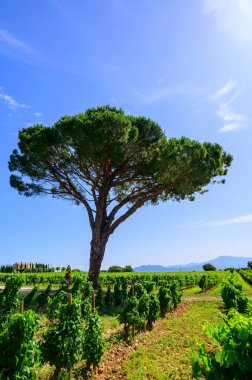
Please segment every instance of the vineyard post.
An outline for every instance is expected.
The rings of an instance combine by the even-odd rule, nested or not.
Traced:
[[[20,303],[20,313],[23,314],[24,312],[24,300],[21,300]]]
[[[95,310],[95,293],[93,289],[92,292],[92,310],[91,308],[92,312],[93,314]]]
[[[131,295],[133,298],[135,294],[134,283],[131,288]],[[135,334],[135,324],[133,324],[132,327],[132,336],[134,340]]]
[[[68,303],[69,309],[72,305],[72,294],[70,293],[68,293]]]

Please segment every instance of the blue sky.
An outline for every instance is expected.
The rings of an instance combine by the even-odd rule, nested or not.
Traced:
[[[252,2],[248,0],[158,0],[154,2],[150,0],[36,0],[1,0],[0,5],[0,126],[1,214],[0,265],[20,261],[36,261],[62,266],[67,264],[87,270],[89,263],[90,231],[85,210],[66,202],[48,198],[24,198],[9,186],[8,160],[18,141],[18,131],[26,126],[40,122],[49,126],[66,114],[73,115],[94,106],[108,104],[123,108],[129,114],[146,116],[158,122],[170,138],[184,136],[201,141],[219,142],[235,158],[224,185],[211,186],[208,193],[197,196],[195,202],[170,202],[153,207],[149,206],[139,210],[110,237],[102,268],[115,264],[137,266],[143,264],[171,265],[209,260],[220,255],[228,255],[252,257],[252,203],[251,198],[252,178],[251,163],[252,131],[251,127],[252,113],[251,103],[252,95]]]

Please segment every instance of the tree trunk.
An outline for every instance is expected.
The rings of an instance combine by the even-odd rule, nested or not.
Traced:
[[[93,282],[94,289],[98,287],[99,276],[102,262],[104,256],[107,240],[108,242],[108,236],[94,228],[92,235],[90,255],[89,277],[89,280]]]

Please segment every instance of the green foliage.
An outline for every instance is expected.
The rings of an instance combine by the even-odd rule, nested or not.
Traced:
[[[239,270],[239,272],[244,279],[250,284],[252,284],[252,271],[250,270],[241,270],[243,269]]]
[[[211,271],[204,274],[203,274],[198,283],[199,287],[201,288],[203,292],[207,290],[216,285],[220,281],[220,277],[217,274],[213,273]]]
[[[42,308],[43,306],[47,304],[48,300],[48,298],[52,289],[52,288],[51,284],[49,284],[46,289],[46,290],[38,294],[34,301],[38,306],[38,308]]]
[[[113,272],[111,273],[118,272],[122,272],[123,270],[124,269],[120,266],[114,265],[112,267],[111,265],[108,269],[108,272]]]
[[[242,291],[242,287],[241,285],[236,283],[234,274],[233,276],[229,278],[224,282],[223,282],[221,290],[221,295],[223,299],[223,301],[227,310],[233,308],[237,309],[240,313],[246,313],[248,310],[248,300],[244,293]]]
[[[44,361],[56,366],[56,368],[64,368],[71,369],[80,359],[82,350],[83,334],[83,329],[81,315],[81,304],[80,299],[75,298],[71,306],[63,305],[60,308],[58,320],[47,330],[43,337],[44,340],[41,346],[42,356]]]
[[[252,261],[248,261],[247,266],[249,269],[252,269]]]
[[[0,268],[0,272],[3,273],[12,273],[13,271],[13,266],[11,265],[1,265]]]
[[[120,282],[118,281],[117,280],[114,286],[113,301],[115,306],[117,306],[121,305],[123,298],[122,290],[120,286]]]
[[[104,341],[102,335],[99,319],[97,312],[93,312],[95,313],[91,313],[86,323],[84,332],[83,349],[83,359],[85,359],[88,369],[91,364],[98,365],[101,359],[102,355],[104,351]]]
[[[38,329],[38,323],[37,316],[33,311],[29,310],[23,314],[19,314],[11,315],[8,322],[0,335],[0,379],[27,380],[33,380],[37,379],[35,369],[40,365],[39,361],[40,351],[34,339],[34,334]]]
[[[126,301],[126,302],[120,313],[119,318],[119,322],[122,323],[130,325],[134,324],[138,324],[139,320],[139,300],[135,297],[129,297]]]
[[[83,289],[84,285],[84,281],[83,276],[79,275],[77,275],[73,278],[72,282],[73,284],[71,292],[73,296],[75,296],[80,295]]]
[[[88,320],[91,313],[91,297],[87,297],[83,299],[81,303],[81,314],[84,319],[85,320],[87,321]]]
[[[201,344],[198,351],[193,353],[193,373],[198,378],[203,376],[209,380],[236,380],[240,379],[249,380],[252,376],[252,363],[251,359],[252,355],[252,315],[242,315],[235,311],[231,311],[219,326],[207,326],[205,329],[208,335],[212,340],[217,349],[208,351],[205,345]]]
[[[3,310],[0,316],[0,323],[4,322],[9,318],[10,314],[17,312],[19,310],[20,300],[20,289],[23,283],[23,277],[19,277],[14,275],[10,275],[6,280],[5,287],[1,295],[1,304],[0,306]]]
[[[135,296],[133,297],[128,297],[124,305],[119,314],[119,322],[124,324],[125,338],[125,340],[128,340],[129,334],[129,329],[134,325],[138,326],[141,325],[142,321],[141,317],[139,314],[139,301]]]
[[[110,160],[112,168],[123,167],[124,184],[115,184],[114,188],[119,200],[130,195],[137,185],[143,183],[148,190],[155,190],[160,189],[155,200],[173,198],[178,199],[191,198],[194,192],[198,192],[211,181],[213,177],[225,176],[232,160],[231,156],[225,153],[218,144],[200,143],[184,137],[167,139],[159,125],[147,118],[130,116],[124,114],[123,110],[107,106],[88,109],[85,114],[81,113],[72,117],[68,116],[63,117],[51,128],[40,125],[36,125],[25,128],[19,132],[19,149],[14,151],[10,158],[9,167],[11,171],[22,173],[23,177],[11,175],[11,185],[26,196],[46,194],[81,202],[81,197],[77,196],[81,191],[76,174],[81,170],[80,176],[87,177],[87,171],[95,181],[97,175],[96,171],[90,171],[90,167],[94,164],[99,168],[104,162]],[[63,169],[67,169],[67,173],[77,194],[69,191],[68,186],[62,186],[66,181]],[[31,182],[25,182],[23,178],[30,178]],[[181,171],[185,178],[181,181]],[[85,190],[81,194],[86,198]],[[149,200],[154,197],[151,193]],[[129,175],[131,180],[127,182]]]
[[[39,289],[39,285],[35,285],[33,289],[24,297],[24,307],[27,309],[32,303],[35,299],[37,293]]]
[[[48,306],[46,309],[46,314],[49,320],[51,320],[51,321],[60,317],[60,311],[63,304],[67,302],[66,292],[62,290],[60,290],[56,295],[52,297],[48,297]]]
[[[113,295],[111,291],[111,287],[109,286],[108,286],[104,301],[105,301],[105,305],[108,307],[112,306],[113,304]]]
[[[153,327],[153,322],[156,322],[160,316],[160,303],[158,298],[156,294],[151,292],[150,297],[149,310],[147,322],[147,328],[149,328],[151,330]]]
[[[134,271],[132,267],[133,266],[127,265],[128,266],[122,267],[117,265],[113,265],[108,268],[108,272],[112,273],[121,272],[132,272]]]
[[[150,313],[150,296],[145,289],[139,300],[138,310],[140,319],[139,322],[139,328],[144,329]]]
[[[173,302],[170,290],[170,288],[166,286],[162,286],[159,290],[158,296],[160,304],[161,316],[164,317],[168,310],[171,310],[173,305]]]
[[[178,281],[173,281],[169,286],[172,299],[173,307],[173,308],[177,308],[177,306],[181,301],[182,294],[180,290],[180,286]]]
[[[216,267],[213,265],[209,263],[205,264],[203,266],[204,271],[216,271]]]
[[[105,305],[104,300],[102,287],[99,284],[98,287],[97,293],[95,299],[95,304],[97,308],[102,309],[103,309],[104,305]]]
[[[125,278],[121,278],[120,282],[121,284],[121,292],[122,302],[124,302],[127,298],[128,282],[129,281]]]
[[[91,297],[92,291],[93,290],[93,286],[92,282],[88,281],[87,280],[84,284],[83,293],[83,297],[86,298]]]
[[[104,287],[108,285],[113,285],[117,280],[120,285],[125,296],[126,296],[128,287],[138,282],[142,283],[149,293],[145,283],[152,282],[154,286],[159,286],[164,282],[169,283],[174,280],[178,281],[182,287],[188,287],[197,284],[199,280],[202,276],[202,272],[184,272],[176,273],[172,272],[160,273],[162,272],[154,273],[138,273],[134,272],[130,273],[106,273],[100,273],[99,281],[100,285]],[[60,286],[65,285],[64,273],[42,272],[44,273],[35,273],[13,274],[14,276],[23,278],[24,283],[28,285],[44,284],[48,283]],[[76,276],[82,276],[84,283],[84,288],[90,287],[88,291],[84,289],[85,297],[92,292],[92,283],[87,281],[87,273],[79,273],[72,272],[73,282]],[[205,272],[203,273],[207,275],[212,274],[221,280],[226,274],[222,271],[217,271],[213,273]],[[11,276],[6,273],[0,273],[0,282],[5,283],[7,278]],[[250,273],[249,269],[246,273]]]
[[[124,272],[128,272],[127,273],[131,272],[135,272],[134,271],[131,265],[128,265],[122,268],[123,273]]]
[[[134,292],[137,298],[139,299],[145,292],[144,284],[140,282],[137,282],[134,286]]]
[[[144,288],[146,289],[147,293],[150,293],[154,290],[155,282],[151,281],[144,281],[143,284]]]

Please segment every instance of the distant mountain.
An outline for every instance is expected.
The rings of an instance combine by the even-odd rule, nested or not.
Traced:
[[[184,265],[173,265],[169,266],[153,265],[144,265],[134,268],[134,272],[164,272],[195,271],[199,271],[203,270],[203,265],[207,263],[211,263],[213,265],[218,269],[223,269],[232,267],[238,269],[243,267],[247,267],[247,262],[252,261],[252,257],[247,257],[225,256],[221,256],[212,260],[206,261],[199,263],[191,263]]]

